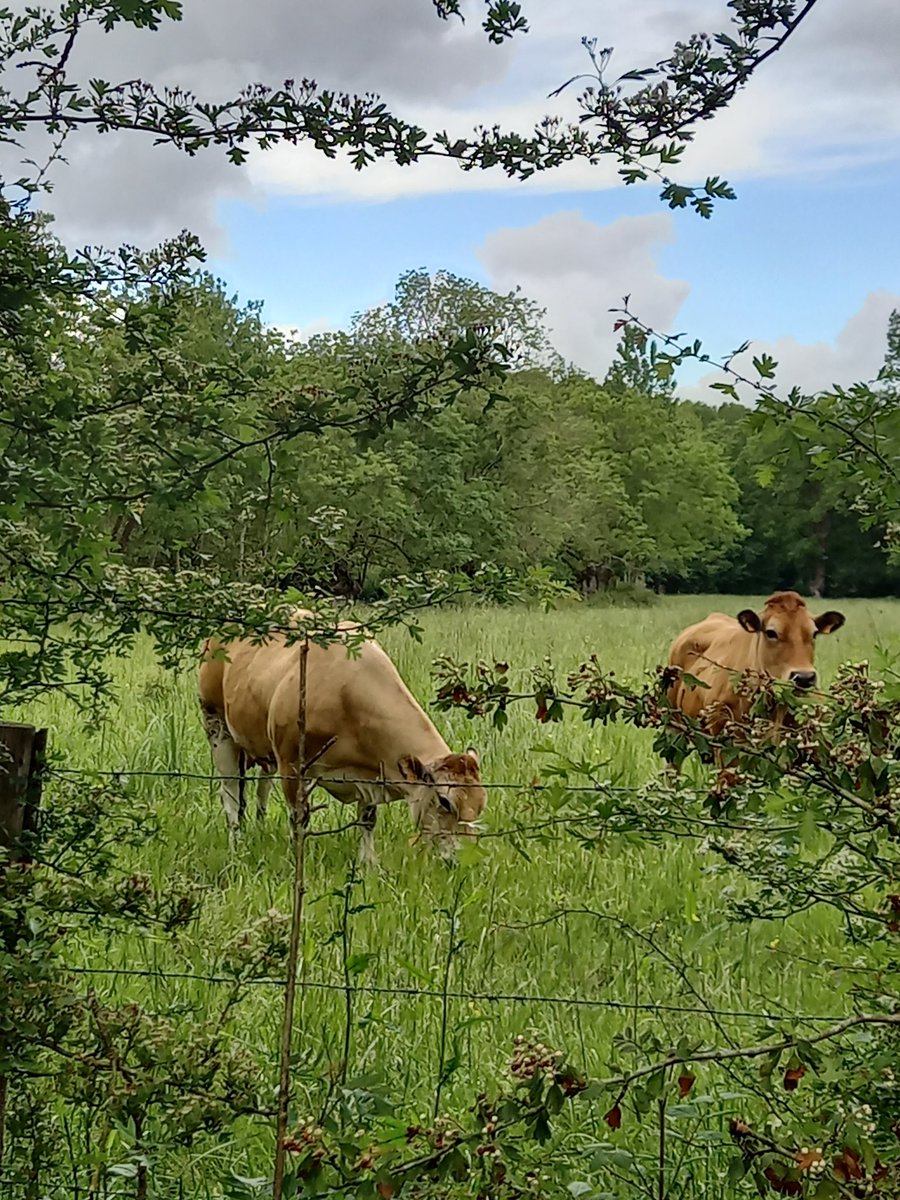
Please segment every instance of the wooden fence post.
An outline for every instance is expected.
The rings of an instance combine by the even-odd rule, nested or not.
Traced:
[[[1,723],[0,728],[0,846],[10,850],[14,859],[21,861],[27,857],[27,850],[20,847],[22,834],[36,832],[40,801],[42,761],[47,739],[47,731],[23,724]]]
[[[29,725],[2,723],[0,727],[0,847],[10,850],[12,861],[23,862],[29,859],[28,848],[21,845],[22,834],[36,832],[39,811],[42,761],[48,732]],[[0,1171],[2,1171],[5,1147],[5,1135],[8,1083],[6,1076],[0,1076]],[[0,877],[4,868],[0,863]]]

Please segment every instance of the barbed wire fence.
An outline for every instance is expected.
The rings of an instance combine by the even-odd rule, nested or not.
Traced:
[[[288,1132],[291,1097],[291,1071],[298,993],[343,993],[347,998],[363,995],[434,1002],[442,1007],[440,1058],[433,1115],[438,1116],[445,1063],[448,1008],[451,1002],[551,1006],[574,1011],[591,1009],[653,1015],[669,1014],[709,1020],[732,1046],[736,1045],[722,1022],[749,1022],[779,1027],[789,1020],[794,1028],[806,1028],[814,1040],[816,1029],[853,1021],[854,1013],[799,1013],[772,1002],[768,1008],[726,1008],[709,1003],[686,977],[684,965],[668,960],[696,1001],[691,1004],[602,996],[568,995],[453,987],[449,968],[454,954],[455,910],[450,915],[447,958],[441,986],[369,984],[346,976],[341,981],[309,977],[298,969],[307,889],[307,849],[310,839],[333,836],[363,825],[357,819],[318,829],[311,824],[312,817],[335,804],[313,804],[315,789],[330,782],[372,784],[371,778],[331,777],[314,767],[325,752],[306,758],[305,656],[302,647],[298,719],[300,751],[295,779],[296,801],[289,805],[292,857],[290,935],[284,975],[241,978],[242,988],[281,989],[283,996],[276,1111],[270,1115],[276,1129],[271,1196],[282,1200],[289,1145]],[[46,762],[41,772],[42,784],[56,779],[73,783],[168,779],[211,784],[244,777],[184,770],[85,768]],[[74,977],[120,979],[150,979],[166,982],[185,981],[209,987],[235,986],[234,974],[121,965],[87,965],[69,962],[62,964],[63,972]],[[545,839],[599,824],[597,812],[549,814],[531,823],[477,831],[478,839]],[[753,822],[692,816],[689,820],[668,815],[655,821],[647,816],[642,831],[654,837],[702,839],[712,830],[754,831]],[[490,780],[484,788],[537,795],[547,790],[625,799],[643,789],[596,782],[574,784]],[[659,951],[651,938],[619,918],[586,908],[557,911],[546,916],[546,922],[576,913],[614,921]],[[382,789],[381,807],[398,802],[390,790],[405,782],[386,777],[383,770],[377,782]],[[108,1186],[104,1179],[103,1198],[141,1197],[143,1193],[124,1184]],[[615,813],[604,818],[604,832],[637,831],[633,812],[618,827]],[[40,1195],[71,1194],[70,1184],[40,1184]],[[28,1192],[28,1181],[4,1178],[0,1159],[0,1184]],[[348,1191],[341,1186],[316,1194],[337,1195]],[[171,1180],[180,1197],[184,1194],[182,1181]],[[33,802],[28,796],[22,802],[24,808]],[[448,783],[447,788],[465,785]]]

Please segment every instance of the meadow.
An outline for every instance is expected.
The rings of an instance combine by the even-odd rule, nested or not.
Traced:
[[[361,874],[355,866],[359,833],[352,829],[313,839],[308,853],[308,885],[293,1079],[299,1114],[315,1115],[344,1052],[347,1014],[344,967],[352,960],[348,1079],[376,1081],[403,1117],[430,1118],[443,1063],[442,1109],[457,1112],[504,1075],[515,1035],[535,1035],[591,1075],[602,1075],[626,1054],[616,1044],[626,1031],[638,1044],[652,1036],[673,1045],[685,1029],[712,1045],[758,1037],[761,1021],[750,1014],[839,1016],[847,1010],[841,976],[814,966],[837,952],[843,937],[834,915],[814,910],[790,921],[739,925],[727,919],[727,900],[737,886],[697,840],[674,837],[654,846],[635,836],[608,838],[587,848],[563,829],[541,838],[485,838],[482,857],[451,871],[414,842],[408,812],[394,804],[380,814],[376,839],[380,868]],[[212,768],[197,713],[194,670],[163,672],[145,642],[132,659],[115,664],[119,698],[104,719],[88,724],[67,702],[51,698],[17,715],[47,726],[57,766],[73,768],[174,773],[130,779],[125,792],[154,812],[159,832],[140,850],[121,850],[121,870],[147,872],[163,888],[186,876],[203,889],[199,917],[177,939],[145,930],[117,936],[87,934],[66,949],[72,967],[148,972],[146,976],[99,974],[92,981],[100,998],[131,999],[190,1023],[219,1018],[223,986],[189,976],[217,976],[226,946],[271,908],[290,909],[291,859],[287,818],[277,789],[263,825],[250,819],[239,845],[230,847],[215,785],[202,778]],[[554,611],[468,608],[425,614],[421,644],[397,629],[381,639],[422,704],[435,695],[430,666],[436,657],[510,662],[514,676],[548,656],[562,674],[594,654],[621,678],[635,680],[663,659],[670,639],[682,626],[716,608],[760,607],[760,598],[668,597],[649,607],[568,606]],[[527,787],[546,772],[549,749],[598,764],[598,774],[620,786],[638,786],[660,769],[647,732],[623,727],[590,727],[571,714],[559,725],[541,726],[527,703],[513,708],[504,731],[457,713],[431,715],[454,749],[476,744],[490,788],[486,833],[542,822],[542,794]],[[268,1174],[272,1127],[261,1119],[245,1118],[203,1148],[171,1152],[154,1194],[168,1196],[165,1180],[179,1178],[191,1197],[221,1196],[220,1181],[232,1172],[251,1178]],[[671,1180],[671,1197],[725,1196],[721,1129],[741,1107],[724,1076],[709,1072],[681,1116],[685,1131],[705,1125],[710,1136],[686,1142]],[[848,616],[844,630],[820,641],[817,664],[825,684],[840,661],[870,659],[900,635],[900,602],[828,600]],[[282,997],[280,987],[262,983],[226,1015],[228,1033],[275,1084]],[[652,1155],[631,1121],[615,1134],[602,1122],[603,1108],[592,1102],[563,1109],[558,1136],[570,1154],[604,1142]],[[340,826],[347,817],[333,802],[313,819],[318,830]],[[697,1008],[701,1003],[736,1015],[715,1018],[671,1010]],[[613,1174],[605,1178],[606,1195],[633,1195]],[[568,1166],[544,1194],[567,1196]],[[341,929],[347,881],[356,911]],[[553,919],[566,908],[593,911]]]

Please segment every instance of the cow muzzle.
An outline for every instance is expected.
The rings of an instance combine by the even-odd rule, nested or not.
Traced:
[[[804,690],[808,690],[814,688],[817,682],[817,674],[815,670],[807,670],[805,671],[792,671],[789,677],[790,682],[799,689]]]

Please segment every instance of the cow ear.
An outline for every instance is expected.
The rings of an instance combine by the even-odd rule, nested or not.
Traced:
[[[398,768],[403,779],[409,783],[434,783],[433,776],[416,756],[403,756],[398,762]]]
[[[757,633],[762,630],[762,623],[758,614],[754,611],[750,609],[745,609],[738,613],[737,617],[737,621],[746,632]]]
[[[474,747],[469,746],[466,751],[466,756],[471,762],[476,771],[480,766],[479,756]]]
[[[845,618],[842,613],[835,611],[827,611],[814,619],[816,627],[819,633],[828,634],[834,632],[842,626],[845,622]]]

